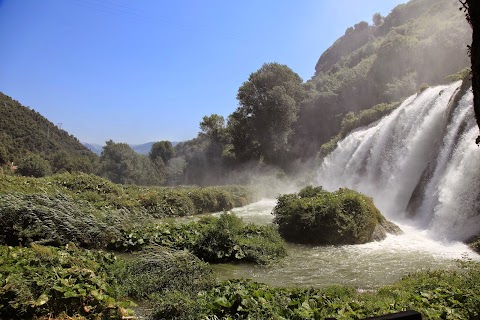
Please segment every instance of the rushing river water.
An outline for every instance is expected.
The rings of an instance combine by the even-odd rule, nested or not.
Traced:
[[[459,242],[442,243],[429,238],[428,231],[416,229],[410,226],[399,224],[405,234],[398,236],[390,235],[383,241],[360,245],[330,246],[316,247],[301,245],[288,245],[288,257],[278,264],[267,267],[261,267],[245,264],[224,264],[214,266],[219,279],[248,278],[275,286],[305,286],[322,287],[337,284],[348,285],[364,289],[374,288],[394,282],[406,274],[425,269],[454,268],[456,259],[466,257],[478,259],[478,255],[471,251],[466,245]],[[275,200],[265,199],[259,202],[232,210],[245,221],[257,224],[271,224],[273,217],[271,212],[275,204]]]

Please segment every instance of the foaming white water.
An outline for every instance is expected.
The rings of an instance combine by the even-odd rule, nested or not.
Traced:
[[[437,239],[456,240],[465,240],[480,232],[480,151],[474,143],[478,130],[475,125],[472,109],[472,95],[469,90],[456,106],[455,103],[461,82],[457,82],[448,86],[440,86],[428,89],[405,100],[399,108],[370,127],[357,130],[338,143],[337,148],[324,159],[318,174],[318,184],[330,190],[335,190],[341,187],[349,187],[371,196],[384,215],[391,219],[401,220],[409,205],[413,208],[411,213],[418,226],[428,230],[428,235]]]
[[[415,253],[423,255],[430,255],[436,259],[460,259],[464,258],[479,259],[480,257],[465,244],[458,241],[439,241],[431,238],[428,230],[422,230],[406,224],[396,223],[405,233],[401,235],[393,235],[389,234],[385,240],[376,242],[372,242],[360,245],[350,246],[352,250],[359,250],[365,253],[380,252],[388,252],[394,255],[400,255],[406,253]]]
[[[276,199],[261,199],[261,200],[252,204],[243,207],[237,208],[230,210],[246,222],[249,222],[257,224],[266,225],[271,224],[273,219],[273,215],[271,213],[273,208],[276,204]],[[216,213],[215,216],[217,216],[221,213]]]

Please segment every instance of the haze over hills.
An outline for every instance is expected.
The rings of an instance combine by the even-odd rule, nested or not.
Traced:
[[[155,142],[146,142],[148,143],[140,144],[130,144],[130,147],[136,152],[143,155],[148,155],[150,151],[152,146]],[[85,142],[82,142],[83,145],[96,154],[100,156],[103,148],[103,146],[98,144]],[[171,142],[174,147],[179,142]]]

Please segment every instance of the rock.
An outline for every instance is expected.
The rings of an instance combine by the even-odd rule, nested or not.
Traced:
[[[296,194],[288,194],[280,196],[273,211],[275,217],[274,222],[278,225],[278,229],[283,238],[291,242],[318,245],[331,245],[360,244],[385,239],[387,233],[400,234],[400,228],[391,222],[387,221],[374,204],[372,199],[356,191],[344,188],[338,190],[334,192],[329,192],[319,187],[307,186]]]
[[[371,241],[380,241],[385,239],[388,233],[396,235],[400,235],[404,233],[403,232],[397,225],[390,221],[386,220],[383,221],[376,225],[371,237]]]

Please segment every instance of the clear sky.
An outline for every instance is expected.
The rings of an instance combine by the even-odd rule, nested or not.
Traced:
[[[370,22],[375,12],[386,15],[397,5],[407,0],[244,0],[240,1],[210,0],[0,0],[0,91],[37,111],[82,141],[102,144],[107,140],[137,144],[162,140],[180,141],[194,138],[199,130],[199,123],[203,116],[216,113],[226,117],[237,108],[236,92],[243,82],[265,62],[276,62],[288,65],[306,81],[313,76],[315,64],[322,53],[351,26],[363,20]]]

